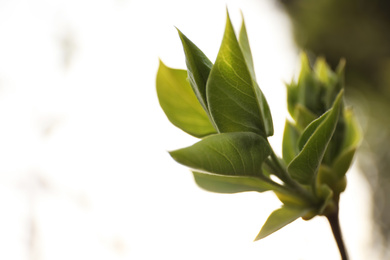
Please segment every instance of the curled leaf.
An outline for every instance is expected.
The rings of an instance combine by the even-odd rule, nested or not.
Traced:
[[[299,154],[292,160],[288,166],[288,171],[293,178],[302,184],[306,185],[310,184],[314,181],[320,165],[324,156],[325,152],[332,137],[338,121],[343,92],[340,92],[330,112],[312,134]]]
[[[213,65],[211,62],[199,48],[191,41],[179,30],[178,31],[179,35],[182,42],[183,48],[185,53],[188,76],[189,80],[194,92],[203,108],[208,114],[208,110],[206,94],[206,85],[209,74],[211,69]]]
[[[160,63],[157,75],[156,82],[157,93],[160,105],[171,123],[191,135],[198,137],[203,137],[217,132],[211,123],[207,114],[200,104],[191,87],[187,80],[187,72],[184,70],[174,69],[167,67],[161,60]]]

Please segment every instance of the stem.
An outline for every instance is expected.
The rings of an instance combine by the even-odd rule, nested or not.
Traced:
[[[274,187],[275,190],[281,192],[288,192],[289,190],[284,186],[279,184],[268,178],[263,175],[257,177],[261,178],[260,179]]]
[[[328,220],[330,225],[335,239],[341,256],[342,258],[342,260],[348,260],[348,255],[343,241],[342,234],[339,221],[339,211],[338,206],[337,206],[335,211],[334,211],[326,216]]]
[[[279,160],[274,151],[272,151],[271,156],[272,160],[276,165],[279,169],[279,176],[277,177],[280,177],[282,181],[291,186],[296,187],[297,185],[297,184],[290,176],[287,172],[285,168],[281,165]]]
[[[313,197],[313,195],[311,194],[306,190],[290,176],[285,168],[280,162],[274,151],[271,148],[271,158],[275,165],[271,166],[273,169],[275,166],[279,169],[277,170],[278,174],[278,177],[286,184],[290,191],[291,193],[291,191],[300,197],[303,198],[311,204],[316,204],[317,202]]]

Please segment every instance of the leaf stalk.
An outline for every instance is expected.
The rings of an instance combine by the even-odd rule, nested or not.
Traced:
[[[291,177],[284,166],[283,166],[275,153],[271,147],[271,157],[273,164],[274,165],[270,165],[272,169],[274,169],[278,175],[276,176],[278,177],[283,181],[288,189],[289,193],[292,193],[297,195],[306,201],[311,205],[315,205],[319,204],[315,196],[312,195],[315,193],[311,193],[305,189],[297,182],[293,179]]]

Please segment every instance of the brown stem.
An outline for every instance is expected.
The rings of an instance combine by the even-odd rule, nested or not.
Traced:
[[[335,239],[337,243],[338,247],[341,257],[342,260],[348,260],[348,255],[343,241],[342,234],[339,221],[339,211],[337,206],[337,209],[331,213],[326,216],[328,220],[330,225]]]

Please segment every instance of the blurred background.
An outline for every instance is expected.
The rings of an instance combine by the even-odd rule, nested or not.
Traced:
[[[312,57],[323,55],[334,68],[341,57],[347,58],[347,102],[355,107],[366,138],[353,168],[348,174],[348,188],[341,198],[341,224],[351,259],[389,259],[390,223],[390,174],[388,170],[390,161],[390,118],[390,75],[390,6],[386,1],[342,0],[287,0],[199,1],[81,0],[0,0],[0,159],[0,259],[42,260],[51,259],[228,259],[339,259],[338,251],[326,220],[318,217],[310,221],[297,220],[282,230],[259,242],[252,242],[270,213],[281,205],[272,193],[223,195],[205,192],[196,186],[189,171],[172,160],[166,151],[190,145],[196,141],[170,124],[159,106],[155,90],[155,80],[159,57],[170,67],[185,68],[184,54],[174,25],[184,33],[214,62],[223,34],[227,6],[236,29],[240,26],[240,9],[244,13],[259,83],[269,102],[274,120],[275,134],[270,141],[280,155],[283,126],[287,116],[284,84],[299,73],[299,54],[302,49],[308,51]]]

